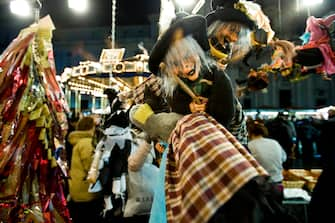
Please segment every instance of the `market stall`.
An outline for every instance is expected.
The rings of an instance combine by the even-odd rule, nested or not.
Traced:
[[[106,107],[106,95],[103,94],[104,90],[109,88],[113,88],[119,91],[129,91],[151,74],[148,67],[148,56],[143,54],[136,55],[130,58],[123,58],[125,51],[124,47],[119,49],[103,49],[99,61],[86,61],[80,62],[78,66],[65,68],[61,76],[60,80],[64,87],[67,100],[70,105],[73,104],[76,111],[76,113],[81,111],[80,101],[81,95],[89,95],[92,99],[92,104],[91,108],[92,112],[99,109]],[[102,99],[100,105],[96,108],[94,101],[98,98]],[[74,98],[70,96],[74,94]]]
[[[284,198],[283,203],[290,211],[294,210],[297,212],[299,212],[299,206],[300,208],[300,213],[293,213],[297,216],[302,215],[302,219],[307,223],[308,221],[308,206],[311,199],[311,195],[319,177],[323,169],[312,169],[308,170],[304,169],[289,169],[283,171],[284,181],[283,179],[284,193]]]

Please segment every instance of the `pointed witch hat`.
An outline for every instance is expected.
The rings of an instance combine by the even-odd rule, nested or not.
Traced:
[[[179,18],[173,23],[170,26],[161,36],[160,38],[153,47],[149,59],[149,69],[153,74],[158,75],[159,67],[160,64],[164,59],[171,45],[176,39],[176,34],[181,38],[188,36],[192,36],[197,42],[204,51],[209,50],[209,46],[207,36],[207,26],[205,17],[198,15],[188,15],[181,18]]]
[[[239,2],[239,0],[212,0],[211,5],[213,11],[206,15],[207,23],[209,27],[213,22],[217,21],[228,22],[234,22],[239,23],[249,28],[249,29],[253,29],[255,28],[255,24],[253,20],[248,16],[246,7],[245,7],[243,3]]]

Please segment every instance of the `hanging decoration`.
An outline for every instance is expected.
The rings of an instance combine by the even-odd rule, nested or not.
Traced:
[[[62,178],[54,157],[55,147],[55,140],[63,141],[67,130],[67,123],[65,113],[69,111],[64,95],[56,80],[56,74],[52,43],[52,32],[55,28],[50,17],[46,16],[27,28],[22,30],[0,56],[0,111],[1,115],[0,124],[1,137],[0,142],[0,222],[16,223],[21,222],[44,222],[48,223],[61,222],[71,222],[61,182]]]

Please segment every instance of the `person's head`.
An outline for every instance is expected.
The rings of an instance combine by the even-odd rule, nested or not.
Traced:
[[[109,88],[105,89],[103,93],[107,95],[108,100],[111,105],[112,103],[117,96],[118,95],[118,91],[113,88]]]
[[[56,149],[55,154],[55,156],[56,160],[61,159],[59,160],[65,161],[67,160],[67,156],[66,149],[65,150],[64,146],[60,146]]]
[[[265,137],[268,136],[268,131],[265,125],[263,120],[259,119],[255,119],[257,120],[248,120],[247,125],[248,134],[251,138],[259,136]]]
[[[328,120],[330,118],[334,118],[335,116],[335,106],[334,108],[333,106],[329,108],[328,113]]]
[[[289,114],[287,110],[283,111],[278,112],[278,113],[276,118],[284,120],[288,120],[288,116]]]
[[[76,114],[74,109],[70,109],[72,110],[69,112],[67,117],[68,119],[69,124],[74,127],[77,122],[78,122],[79,118],[80,117]]]
[[[89,116],[84,116],[86,117],[82,117],[78,122],[76,126],[76,130],[83,131],[93,130],[94,129],[96,125],[95,120],[93,117]]]

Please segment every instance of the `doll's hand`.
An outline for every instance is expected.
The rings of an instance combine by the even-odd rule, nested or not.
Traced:
[[[200,102],[201,103],[197,103],[194,101],[192,101],[189,105],[190,110],[192,113],[199,112],[205,112],[206,108],[206,105],[208,101],[208,99],[200,96],[198,98]]]
[[[257,77],[257,71],[253,70],[255,69],[250,69],[249,73],[248,74],[248,78],[255,77]]]

